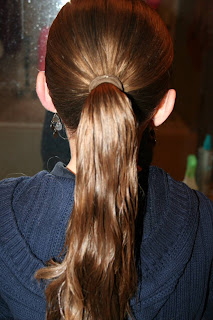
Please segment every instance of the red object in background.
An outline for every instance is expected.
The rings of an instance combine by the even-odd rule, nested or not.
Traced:
[[[154,9],[157,9],[159,7],[161,0],[147,0],[148,5]]]
[[[45,71],[45,62],[46,50],[47,40],[49,32],[49,28],[47,27],[45,27],[41,30],[38,42],[38,67],[39,71]]]

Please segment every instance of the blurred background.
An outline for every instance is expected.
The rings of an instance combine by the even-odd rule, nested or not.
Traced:
[[[41,157],[41,144],[45,113],[36,95],[35,86],[37,72],[44,69],[45,45],[49,27],[57,13],[67,1],[47,0],[43,1],[33,0],[0,0],[0,148],[0,179],[21,174],[32,175],[47,166],[47,158]],[[187,154],[196,153],[206,134],[213,134],[213,92],[212,88],[213,74],[213,0],[147,0],[152,7],[157,10],[165,22],[172,36],[174,43],[175,55],[172,85],[177,91],[177,99],[175,111],[169,120],[156,130],[157,141],[154,159],[153,163],[161,167],[178,180],[183,180],[186,167]],[[60,159],[60,149],[57,155]]]

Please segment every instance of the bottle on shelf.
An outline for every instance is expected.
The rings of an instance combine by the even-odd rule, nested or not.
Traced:
[[[199,191],[203,192],[204,194],[208,196],[209,194],[212,176],[213,158],[212,143],[212,139],[210,134],[207,134],[204,141],[203,146],[198,149],[198,157],[197,178],[197,182],[199,189]]]
[[[191,189],[198,190],[198,187],[196,181],[196,176],[197,160],[196,156],[192,154],[187,157],[187,166],[184,179],[183,182],[188,185]]]

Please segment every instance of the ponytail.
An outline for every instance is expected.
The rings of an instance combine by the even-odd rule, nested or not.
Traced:
[[[53,297],[60,286],[61,295],[60,304],[66,319],[114,319],[124,319],[126,313],[130,312],[128,303],[137,288],[137,281],[134,252],[135,226],[135,220],[137,212],[137,169],[136,160],[137,154],[135,120],[130,102],[126,95],[113,85],[104,83],[100,85],[92,91],[85,102],[77,132],[76,152],[77,160],[75,193],[74,206],[68,226],[66,237],[66,256],[62,265],[54,264],[49,269],[40,270],[38,275],[43,278],[47,278],[52,280],[47,289],[48,309],[47,319],[55,319],[52,315],[58,313],[58,302]],[[60,274],[58,278],[54,278]]]

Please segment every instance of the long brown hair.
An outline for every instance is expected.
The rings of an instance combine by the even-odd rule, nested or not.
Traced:
[[[47,83],[54,105],[69,131],[76,133],[76,178],[74,204],[67,230],[65,247],[66,255],[62,263],[51,262],[49,266],[37,272],[37,277],[51,280],[46,290],[47,302],[47,319],[60,319],[62,313],[65,319],[97,319],[110,320],[123,319],[130,312],[129,301],[137,290],[137,276],[134,251],[135,243],[135,223],[138,199],[137,166],[138,129],[150,118],[168,89],[168,84],[173,55],[172,42],[167,30],[157,13],[140,0],[74,0],[63,7],[51,26],[47,45],[46,66]],[[114,75],[123,83],[124,92],[109,83],[102,83],[89,93],[89,85],[94,78],[101,75]]]

